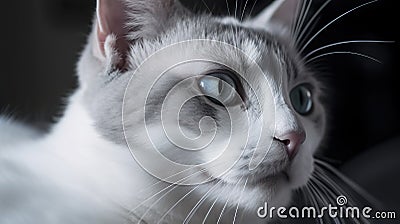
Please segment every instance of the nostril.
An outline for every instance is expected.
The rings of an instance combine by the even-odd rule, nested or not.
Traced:
[[[287,146],[291,145],[290,144],[290,140],[286,139],[287,140],[278,140],[280,141]]]
[[[282,143],[286,146],[289,146],[290,144],[290,140],[288,139],[284,139],[284,140],[274,137],[274,140],[278,141]]]
[[[300,146],[305,140],[306,136],[304,132],[292,132],[279,136],[274,138],[274,139],[284,144],[287,148],[287,152],[289,156],[290,159],[293,159],[297,153]]]

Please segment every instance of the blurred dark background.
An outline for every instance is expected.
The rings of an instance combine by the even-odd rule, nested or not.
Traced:
[[[400,140],[395,137],[400,136],[400,94],[398,78],[399,40],[398,31],[399,27],[396,0],[382,0],[357,10],[343,17],[320,34],[307,49],[305,53],[324,45],[340,41],[353,40],[390,40],[398,43],[381,44],[371,43],[348,44],[327,49],[323,53],[331,51],[353,51],[369,55],[380,60],[382,64],[355,55],[332,55],[321,58],[312,64],[329,89],[327,102],[330,118],[330,128],[327,140],[318,156],[329,161],[390,206],[400,207],[399,189],[400,159]],[[1,7],[0,64],[1,68],[0,79],[0,112],[6,113],[45,129],[62,113],[64,99],[76,88],[75,65],[89,32],[95,6],[95,0],[22,0],[18,1],[3,1]],[[324,9],[313,32],[341,14],[368,1],[361,0],[334,0]],[[211,11],[219,16],[228,12],[225,0],[183,0],[183,4],[194,10],[207,12]],[[268,5],[271,1],[240,0],[236,4],[234,0],[228,0],[229,10],[233,15],[237,4],[237,11],[242,12],[246,5],[245,15],[255,14]],[[310,12],[315,12],[325,0],[315,0]]]

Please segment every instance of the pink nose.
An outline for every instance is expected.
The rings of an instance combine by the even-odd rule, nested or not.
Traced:
[[[293,159],[296,155],[298,151],[300,146],[305,140],[306,136],[304,131],[300,132],[290,132],[281,136],[275,137],[275,139],[283,143],[287,148],[287,152],[289,156],[290,159]]]

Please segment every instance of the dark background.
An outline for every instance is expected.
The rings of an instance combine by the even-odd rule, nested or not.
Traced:
[[[382,64],[360,57],[349,55],[335,55],[324,57],[312,64],[328,88],[329,99],[326,104],[329,110],[330,121],[328,138],[319,155],[338,167],[390,206],[400,207],[399,189],[400,157],[400,141],[393,140],[400,135],[400,119],[398,69],[399,55],[398,47],[398,11],[394,1],[382,0],[355,11],[339,20],[319,35],[307,49],[306,53],[318,47],[335,42],[349,40],[388,40],[397,42],[388,44],[349,44],[326,49],[325,53],[331,51],[355,51],[372,56],[380,60]],[[61,114],[64,100],[76,86],[75,65],[89,32],[96,0],[21,0],[19,1],[2,1],[0,17],[0,112],[13,115],[45,130]],[[314,32],[341,14],[368,1],[358,0],[334,0],[323,12],[315,28]],[[195,10],[208,12],[210,10],[215,14],[227,14],[226,0],[183,0],[184,4]],[[247,4],[245,14],[255,14],[272,1],[249,0]],[[324,0],[315,0],[311,11],[315,12]],[[242,12],[246,1],[237,1],[238,10]],[[230,13],[235,11],[235,1],[229,0]]]

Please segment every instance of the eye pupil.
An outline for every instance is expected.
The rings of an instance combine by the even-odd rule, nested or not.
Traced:
[[[222,92],[222,90],[224,82],[221,80],[219,80],[218,87],[219,94],[223,93]]]
[[[303,84],[296,87],[291,91],[290,96],[293,107],[299,114],[303,115],[307,115],[311,112],[313,104],[311,91],[307,86]]]
[[[303,94],[304,96],[303,92],[299,92],[301,93],[297,95],[299,95],[299,101],[300,105],[304,105],[304,101],[303,97],[304,99]]]

